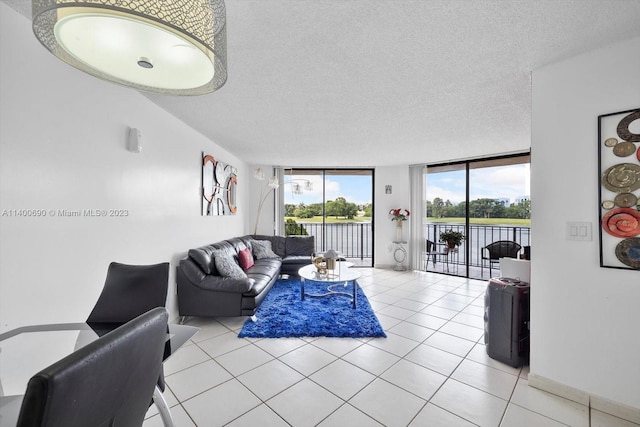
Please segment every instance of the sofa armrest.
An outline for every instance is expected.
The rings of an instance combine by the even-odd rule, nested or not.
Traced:
[[[214,291],[236,293],[245,293],[252,289],[254,283],[254,279],[246,278],[237,279],[215,275],[206,275],[193,260],[187,258],[180,261],[178,268],[179,268],[190,283],[201,289]]]
[[[184,274],[187,279],[194,284],[200,283],[207,275],[191,257],[180,260],[178,267]]]

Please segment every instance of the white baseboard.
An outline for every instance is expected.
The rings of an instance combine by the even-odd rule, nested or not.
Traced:
[[[392,270],[395,266],[395,264],[374,264],[374,268],[379,269],[388,269]]]
[[[586,392],[535,374],[529,372],[528,379],[528,384],[533,387],[579,403],[594,409],[614,416],[640,425],[640,408],[633,407],[598,396],[590,394]]]
[[[597,396],[591,396],[591,408],[599,411],[604,412],[640,425],[640,409],[632,407]]]
[[[589,394],[583,391],[557,382],[530,372],[528,378],[528,384],[533,387],[587,406],[589,406],[590,398]]]

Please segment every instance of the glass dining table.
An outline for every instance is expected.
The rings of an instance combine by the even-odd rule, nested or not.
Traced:
[[[86,323],[64,323],[27,326],[14,329],[0,335],[0,427],[15,427],[28,381],[36,373],[116,328],[122,324]],[[163,358],[164,362],[198,332],[199,328],[185,325],[169,324]],[[153,398],[165,426],[174,426],[169,408],[158,386],[155,388]]]

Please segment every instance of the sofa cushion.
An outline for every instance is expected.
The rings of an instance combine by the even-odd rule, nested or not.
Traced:
[[[261,274],[251,274],[252,286],[250,289],[243,293],[243,296],[248,297],[254,297],[262,293],[265,289],[271,282],[275,280],[274,276],[272,276]]]
[[[254,277],[254,275],[259,274],[269,276],[277,276],[279,273],[282,264],[280,260],[275,258],[266,259],[256,260],[254,266],[253,266],[245,272],[249,278]]]
[[[238,279],[227,277],[209,275],[196,285],[199,288],[206,291],[233,293],[238,293],[242,294],[248,292],[250,292],[255,283],[255,279],[248,277]]]
[[[238,256],[238,260],[241,268],[246,271],[247,269],[251,268],[254,264],[254,260],[250,250],[246,248],[239,251]]]
[[[250,236],[253,240],[260,241],[267,241],[271,242],[271,248],[273,252],[277,255],[282,258],[286,256],[286,251],[285,244],[287,237],[281,236],[256,235],[255,235]]]
[[[314,244],[314,236],[288,236],[286,240],[286,257],[293,255],[298,256],[309,256],[315,251]]]
[[[271,236],[269,240],[271,241],[273,250],[278,256],[282,257],[286,256],[286,240],[289,238],[282,236]]]
[[[214,253],[215,265],[218,271],[221,276],[234,278],[238,279],[247,277],[246,273],[242,269],[236,262],[234,258],[228,252],[224,251],[216,251]]]
[[[280,258],[277,254],[273,252],[272,248],[271,241],[267,240],[255,240],[251,242],[251,244],[253,249],[253,253],[256,259],[275,258]]]

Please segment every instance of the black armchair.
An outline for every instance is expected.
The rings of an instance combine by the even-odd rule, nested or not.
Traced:
[[[163,308],[157,308],[138,317],[37,373],[29,381],[20,411],[17,427],[62,426],[68,427],[107,426],[122,427],[141,426],[154,391],[162,364],[167,330],[168,312]]]
[[[492,267],[494,263],[499,263],[499,258],[517,258],[519,252],[521,248],[521,245],[513,241],[500,240],[492,243],[482,248],[481,273],[481,277],[483,277],[483,272],[485,261],[488,261],[490,273],[490,277],[492,274]]]

